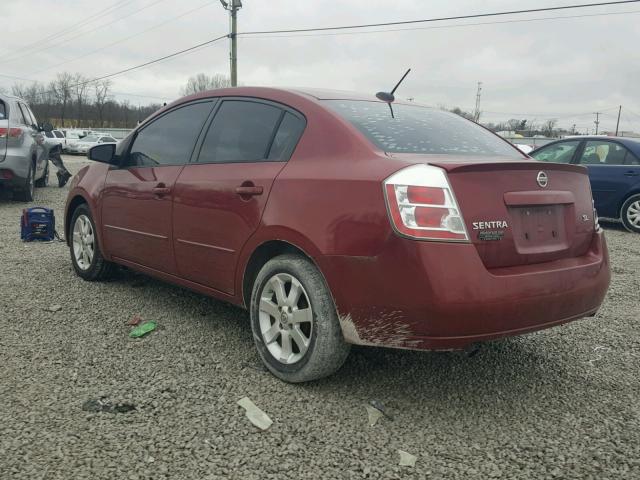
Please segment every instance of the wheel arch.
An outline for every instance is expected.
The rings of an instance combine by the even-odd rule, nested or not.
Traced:
[[[623,215],[622,214],[622,206],[623,208],[625,202],[631,197],[635,195],[640,195],[640,184],[639,186],[635,186],[632,190],[626,193],[619,202],[617,210],[619,219],[622,220]]]
[[[71,226],[71,219],[75,210],[76,210],[79,205],[83,204],[87,204],[91,211],[91,206],[89,201],[85,197],[80,194],[76,194],[74,197],[69,200],[65,213],[64,224],[64,233],[67,245],[69,245],[70,237],[69,233]]]
[[[312,262],[320,273],[331,295],[331,288],[317,260],[318,253],[312,245],[304,245],[300,242],[289,239],[277,238],[272,239],[265,239],[251,248],[247,248],[246,261],[241,263],[242,267],[239,282],[240,299],[242,303],[246,308],[250,308],[251,296],[254,281],[261,268],[271,259],[283,254],[291,253],[300,255]]]

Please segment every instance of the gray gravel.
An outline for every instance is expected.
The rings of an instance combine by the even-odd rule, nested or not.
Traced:
[[[524,337],[491,342],[475,356],[356,348],[336,376],[312,384],[288,386],[260,368],[251,337],[247,314],[241,309],[129,272],[107,283],[87,283],[74,276],[65,244],[22,244],[17,230],[22,204],[1,199],[0,206],[0,478],[43,479],[386,478],[622,479],[640,478],[639,300],[640,238],[612,224],[606,228],[613,266],[613,282],[605,304],[597,317]],[[265,433],[250,424],[236,401],[247,395],[275,422]],[[159,322],[160,328],[141,340],[129,339],[127,321],[135,314]],[[67,189],[38,189],[35,204],[52,206],[61,218]],[[389,414],[370,428],[365,406],[372,399],[383,401]],[[399,467],[398,449],[417,455],[416,467]],[[106,412],[87,411],[82,405],[99,405],[98,399],[112,409]],[[117,406],[136,406],[130,413],[114,413]],[[68,164],[76,172],[82,160],[75,159]],[[58,312],[49,311],[54,304],[62,307]]]

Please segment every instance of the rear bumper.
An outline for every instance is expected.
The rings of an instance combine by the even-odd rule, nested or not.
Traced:
[[[610,280],[609,260],[603,232],[595,236],[585,256],[532,265],[486,270],[473,245],[419,242],[397,238],[390,240],[388,249],[376,257],[327,256],[322,259],[322,266],[336,302],[345,338],[352,343],[416,349],[459,349],[473,343],[542,329],[594,314],[604,299]]]
[[[5,188],[23,186],[28,175],[29,165],[29,160],[22,156],[14,156],[11,151],[8,151],[4,161],[0,162],[0,186]],[[8,175],[11,178],[3,178],[6,176],[5,172],[9,172]]]

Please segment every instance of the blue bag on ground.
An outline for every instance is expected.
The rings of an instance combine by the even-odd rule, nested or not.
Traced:
[[[53,209],[42,207],[33,207],[31,208],[23,209],[21,221],[21,239],[26,242],[33,241],[53,241],[55,236],[55,218]]]

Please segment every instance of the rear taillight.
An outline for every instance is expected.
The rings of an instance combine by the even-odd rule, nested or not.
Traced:
[[[10,180],[13,179],[14,176],[13,171],[4,169],[0,169],[0,179],[6,180]]]
[[[0,128],[0,138],[8,137],[13,138],[18,138],[23,134],[23,130],[20,128]]]
[[[439,168],[423,164],[408,167],[395,173],[384,182],[385,195],[393,227],[399,233],[408,237],[426,240],[453,241],[468,241],[468,236],[460,210],[444,170]]]

